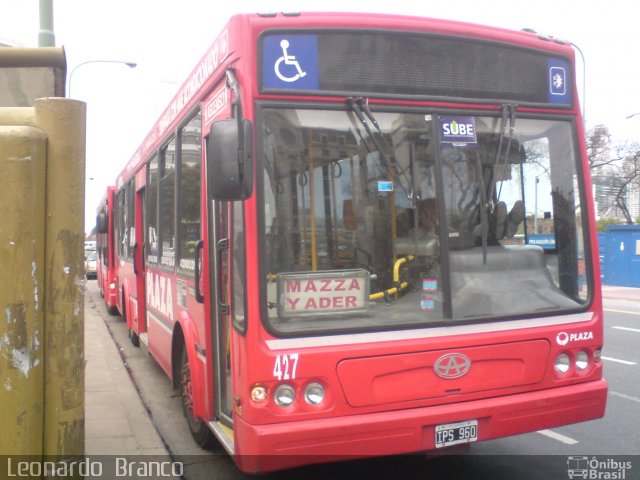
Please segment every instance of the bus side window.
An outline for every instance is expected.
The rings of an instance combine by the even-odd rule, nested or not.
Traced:
[[[201,165],[202,159],[202,132],[201,115],[199,111],[180,131],[180,143],[178,205],[178,255],[179,269],[195,271],[196,246],[201,237],[200,220]]]
[[[232,203],[232,236],[235,240],[232,243],[231,262],[232,260],[231,270],[232,280],[231,285],[233,320],[234,327],[242,334],[246,333],[246,318],[245,314],[246,310],[245,300],[246,272],[246,258],[243,202],[237,201]]]
[[[159,224],[160,262],[162,266],[173,269],[175,262],[175,183],[176,142],[173,138],[165,147],[161,149],[160,176],[160,201],[158,206],[159,210]]]
[[[147,183],[146,194],[145,231],[145,240],[147,247],[147,263],[154,264],[158,262],[159,256],[158,231],[158,196],[159,174],[159,163],[158,156],[154,155],[147,165]]]

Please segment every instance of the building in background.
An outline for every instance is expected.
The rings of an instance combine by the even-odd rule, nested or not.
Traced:
[[[618,192],[621,186],[622,178],[612,169],[608,171],[606,167],[592,173],[593,195],[595,204],[596,220],[605,219],[618,219],[625,223],[626,220],[622,209],[616,200]],[[632,219],[637,219],[640,215],[640,179],[637,179],[627,185],[623,198],[627,209]]]

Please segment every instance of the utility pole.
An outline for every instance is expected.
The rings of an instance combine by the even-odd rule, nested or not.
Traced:
[[[39,0],[40,28],[38,38],[38,47],[55,47],[55,37],[53,29],[53,0]]]

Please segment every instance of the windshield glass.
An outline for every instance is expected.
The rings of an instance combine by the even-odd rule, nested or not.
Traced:
[[[580,308],[588,299],[584,250],[581,193],[572,123],[564,120],[517,118],[509,109],[496,117],[426,113],[369,112],[365,103],[342,111],[274,108],[263,108],[261,130],[264,202],[264,258],[262,266],[269,329],[277,333],[320,332],[450,324],[456,321],[534,315]]]

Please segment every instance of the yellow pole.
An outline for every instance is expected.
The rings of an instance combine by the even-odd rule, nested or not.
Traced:
[[[48,147],[46,205],[47,209],[45,263],[47,274],[45,284],[45,355],[44,454],[64,458],[82,455],[84,451],[84,301],[83,293],[84,269],[83,261],[84,239],[85,126],[86,106],[83,102],[60,98],[36,99],[35,106],[37,122],[48,135]]]
[[[19,126],[0,126],[0,177],[4,184],[0,191],[0,420],[0,452],[4,455],[29,455],[38,461],[42,451],[43,431],[42,418],[44,369],[43,346],[44,339],[43,304],[45,271],[44,266],[45,237],[44,232],[46,152],[47,139],[43,132],[36,128],[20,125],[15,119],[24,120],[23,114],[32,109],[2,108],[0,112],[0,125],[14,124]],[[0,467],[0,477],[4,474],[5,467]]]

